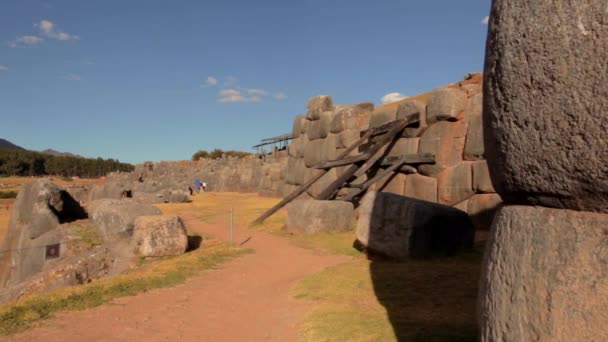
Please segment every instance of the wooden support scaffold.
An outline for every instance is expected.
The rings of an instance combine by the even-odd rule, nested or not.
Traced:
[[[360,139],[348,147],[334,160],[312,167],[320,170],[319,174],[308,181],[295,191],[253,221],[252,225],[259,224],[302,194],[330,170],[337,167],[350,165],[336,180],[327,186],[315,199],[320,200],[329,200],[333,199],[347,201],[351,201],[361,195],[373,184],[397,170],[406,173],[415,173],[416,169],[409,164],[435,164],[435,156],[431,154],[407,154],[389,157],[385,155],[398,139],[406,126],[411,123],[406,118],[386,123],[380,126],[374,127],[362,132]],[[359,184],[353,183],[357,178],[367,173],[374,166],[379,167],[379,172],[369,180]],[[365,143],[369,146],[365,152],[354,156],[349,156],[350,153]],[[336,194],[343,188],[357,189],[346,196],[336,198]],[[382,148],[388,145],[383,154]]]

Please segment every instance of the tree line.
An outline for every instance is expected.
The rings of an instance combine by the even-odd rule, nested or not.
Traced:
[[[76,176],[84,178],[94,178],[106,175],[107,173],[115,171],[130,172],[134,170],[134,165],[120,162],[114,159],[90,158],[85,158],[62,156],[54,156],[32,151],[16,150],[0,150],[0,175],[19,176],[34,176],[51,175],[67,177],[71,177]]]
[[[224,153],[228,157],[237,157],[242,158],[251,155],[251,153],[239,151],[229,150],[230,151],[225,151],[216,148],[210,152],[203,150],[199,150],[193,154],[192,159],[194,162],[202,158],[211,159],[217,159],[221,158]]]

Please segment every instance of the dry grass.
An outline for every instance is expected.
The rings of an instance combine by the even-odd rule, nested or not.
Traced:
[[[318,305],[305,319],[301,327],[301,336],[303,341],[477,341],[475,309],[481,258],[481,253],[477,251],[457,258],[426,261],[413,260],[401,263],[396,263],[362,260],[357,260],[328,269],[305,279],[294,290],[294,296],[315,301]]]
[[[41,177],[4,177],[0,179],[0,190],[5,191],[19,191],[19,190],[23,184],[28,184],[37,181]],[[106,180],[101,178],[91,179],[85,179],[81,178],[75,179],[70,179],[59,177],[50,177],[51,181],[61,187],[78,186],[90,184],[102,184]]]

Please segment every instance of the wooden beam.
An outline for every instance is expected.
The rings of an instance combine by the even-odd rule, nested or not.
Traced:
[[[314,177],[273,207],[269,209],[261,215],[255,220],[251,224],[253,225],[262,223],[265,219],[269,217],[275,213],[287,204],[296,198],[303,193],[313,184],[323,176],[329,170],[322,170],[319,175]],[[345,150],[338,156],[338,159],[342,159],[349,155],[351,151],[358,147],[365,141],[371,137],[372,132],[368,132],[363,134],[360,139],[355,142]]]
[[[399,160],[395,162],[389,167],[385,169],[377,174],[372,178],[364,183],[362,185],[358,190],[342,198],[341,200],[350,201],[365,191],[373,184],[390,174],[397,169],[402,166],[407,158],[406,155]]]
[[[358,155],[349,157],[342,159],[338,159],[326,162],[326,163],[319,165],[314,166],[311,168],[318,169],[328,169],[341,166],[352,164],[363,161],[369,158],[371,156],[367,153],[363,153]]]
[[[404,164],[424,164],[435,163],[435,155],[431,153],[424,153],[420,154],[402,154],[404,155],[385,157],[380,163],[381,166],[391,166],[394,162],[404,160]]]
[[[391,121],[392,127],[389,132],[380,139],[377,143],[370,147],[368,153],[374,157],[365,162],[361,167],[353,164],[345,171],[320,194],[317,199],[322,200],[326,200],[331,198],[339,188],[343,187],[347,180],[365,173],[370,168],[371,168],[382,155],[381,153],[378,153],[384,145],[394,140],[401,132],[407,124],[406,119],[392,122]],[[369,134],[370,130],[365,134]]]

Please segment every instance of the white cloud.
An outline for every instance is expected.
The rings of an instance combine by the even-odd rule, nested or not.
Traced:
[[[488,25],[489,21],[489,16],[485,16],[482,20],[481,23],[485,25]]]
[[[218,82],[219,81],[215,78],[211,76],[210,76],[208,77],[207,78],[206,83],[210,86],[215,86]]]
[[[66,33],[57,29],[55,24],[49,20],[44,19],[39,22],[40,23],[35,23],[34,26],[40,28],[41,34],[47,37],[63,41],[72,40],[78,40],[79,36]]]
[[[8,70],[8,67],[4,65],[0,65],[0,71],[4,71]]]
[[[81,76],[80,76],[76,74],[69,74],[63,77],[65,80],[72,81],[80,81],[82,80]]]
[[[240,90],[235,89],[224,89],[219,92],[219,97],[218,101],[221,103],[249,102],[260,102],[262,101],[261,97],[256,95],[254,96],[244,96]]]
[[[384,104],[399,101],[407,98],[407,96],[397,92],[393,92],[385,95],[381,98],[381,103]]]
[[[10,47],[15,48],[20,47],[33,46],[41,43],[45,40],[43,38],[33,35],[24,35],[26,36],[21,36],[16,38],[15,40],[10,43],[9,44]]]
[[[287,98],[287,95],[286,94],[282,92],[277,92],[279,93],[274,94],[274,98],[278,100],[283,100]]]
[[[239,90],[234,89],[225,89],[220,91],[219,96],[223,97],[228,96],[232,96],[241,95]]]
[[[259,95],[264,96],[269,94],[269,92],[265,90],[261,89],[245,89],[249,94],[254,95]]]

